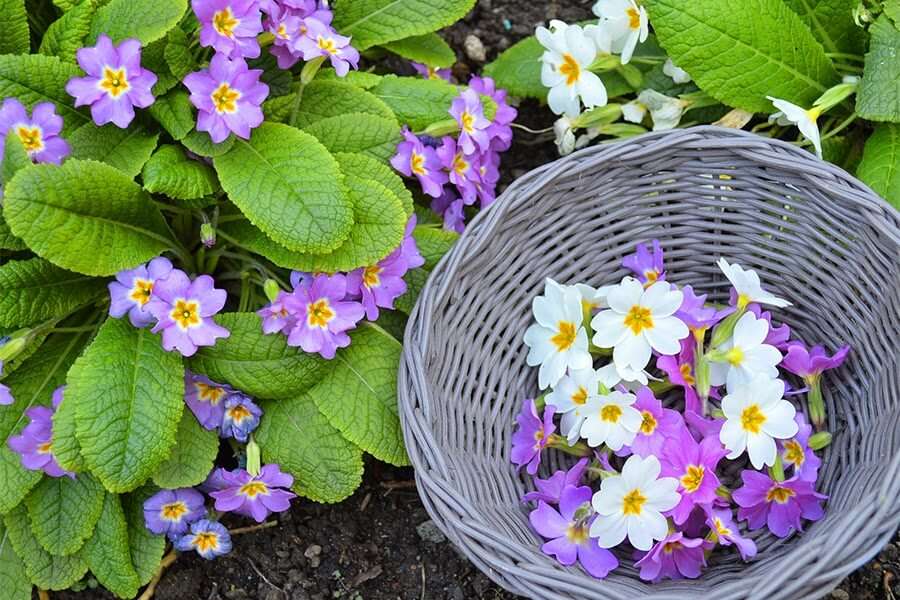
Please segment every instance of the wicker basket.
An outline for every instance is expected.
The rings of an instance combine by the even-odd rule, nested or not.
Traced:
[[[646,136],[586,150],[533,171],[511,186],[493,208],[480,215],[432,274],[409,321],[399,382],[400,407],[406,441],[423,502],[438,525],[468,558],[507,590],[534,598],[672,599],[817,598],[877,553],[900,526],[900,372],[897,343],[900,326],[900,215],[850,175],[791,145],[742,132],[707,126]],[[563,283],[615,284],[625,273],[619,262],[638,242],[661,239],[671,280],[711,294],[713,300],[727,299],[727,284],[714,262],[721,255],[758,271],[771,290],[796,305],[774,313],[806,342],[850,343],[854,349],[847,363],[824,380],[829,425],[835,439],[823,457],[819,489],[829,495],[826,518],[809,526],[806,532],[782,541],[760,530],[751,534],[761,550],[755,561],[744,564],[735,553],[717,553],[700,579],[646,584],[638,578],[630,556],[605,580],[595,580],[578,567],[563,567],[541,552],[520,497],[530,486],[529,477],[509,464],[510,438],[521,400],[537,392],[536,370],[526,366],[522,336],[531,319],[530,304],[548,275]],[[559,466],[552,457],[542,474]]]

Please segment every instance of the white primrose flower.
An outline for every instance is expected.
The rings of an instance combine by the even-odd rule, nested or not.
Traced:
[[[619,451],[623,446],[631,444],[634,440],[643,420],[642,413],[632,406],[636,401],[636,395],[629,393],[624,393],[618,390],[613,390],[609,394],[590,397],[587,404],[581,411],[584,417],[580,430],[580,436],[586,439],[589,446],[596,448],[605,443],[613,451]]]
[[[648,17],[644,8],[638,6],[634,0],[599,0],[593,7],[594,14],[601,18],[598,27],[611,39],[611,52],[620,53],[621,64],[626,64],[630,61],[638,42],[645,42],[649,33]]]
[[[586,284],[579,284],[574,285],[581,295],[583,309],[588,310],[592,310],[600,308],[607,308],[606,298],[608,294],[615,286],[611,285],[595,288]],[[611,387],[609,384],[607,387]]]
[[[551,393],[546,396],[546,403],[556,407],[556,413],[561,415],[560,431],[568,440],[570,444],[574,444],[580,437],[581,426],[585,419],[589,399],[599,395],[599,385],[603,384],[607,389],[611,389],[621,381],[613,365],[608,365],[598,370],[591,368],[572,371],[559,381]]]
[[[793,124],[797,126],[803,136],[811,141],[818,157],[822,158],[822,150],[820,132],[816,122],[822,111],[822,107],[814,106],[808,110],[785,100],[766,96],[779,111],[770,117],[781,125]]]
[[[669,97],[654,90],[649,89],[641,92],[638,96],[637,101],[642,104],[649,110],[653,124],[653,131],[669,130],[677,127],[685,110],[689,103],[678,98]]]
[[[671,58],[667,58],[663,66],[663,72],[672,79],[674,83],[679,84],[687,83],[691,81],[691,76],[685,71],[675,65]]]
[[[524,336],[524,341],[530,348],[527,358],[527,364],[531,366],[539,366],[539,384],[541,390],[556,384],[565,374],[567,369],[577,370],[591,367],[592,359],[588,349],[587,333],[582,323],[583,317],[580,293],[574,287],[561,285],[548,278],[546,282],[544,295],[535,297],[532,304],[534,317],[537,322],[529,327]]]
[[[613,348],[613,361],[623,380],[647,383],[646,374],[642,372],[649,362],[652,349],[663,355],[676,355],[680,350],[680,341],[690,333],[688,327],[674,315],[684,299],[682,292],[672,288],[668,282],[660,281],[646,288],[637,279],[627,277],[607,294],[607,302],[610,308],[597,313],[590,322],[594,332],[593,343],[601,348]]]
[[[710,385],[719,385],[726,384],[729,392],[748,383],[758,375],[764,375],[771,380],[778,377],[777,365],[782,361],[782,355],[778,349],[763,342],[769,333],[769,323],[764,319],[758,318],[750,311],[741,316],[735,325],[733,335],[717,349],[721,355],[718,359],[714,357],[710,365]]]
[[[563,116],[556,120],[553,127],[555,135],[555,142],[560,156],[565,156],[571,153],[575,150],[576,142],[576,137],[572,125],[572,119]]]
[[[737,294],[737,306],[742,309],[752,302],[783,308],[792,305],[789,301],[779,298],[763,290],[759,276],[754,270],[745,270],[739,265],[735,263],[731,264],[723,257],[718,260],[717,264],[734,288]]]
[[[568,25],[560,21],[555,20],[550,22],[550,29],[538,27],[536,31],[537,39],[546,49],[541,58],[542,64],[541,78],[543,85],[550,88],[548,95],[548,103],[554,114],[564,114],[571,118],[577,117],[581,111],[580,101],[588,108],[605,105],[607,101],[607,93],[601,78],[588,70],[596,57],[598,51],[595,40],[596,36],[592,36],[578,25]]]
[[[682,500],[676,490],[679,484],[677,479],[670,477],[659,478],[661,467],[659,460],[653,455],[643,458],[632,454],[625,463],[621,475],[610,477],[602,480],[600,490],[593,495],[592,504],[598,515],[589,529],[589,536],[597,539],[599,545],[604,548],[611,548],[621,543],[626,537],[635,549],[646,551],[651,548],[654,541],[664,539],[668,533],[668,523],[662,513],[675,507]]]
[[[746,450],[754,468],[759,469],[776,464],[776,439],[787,439],[793,437],[798,431],[798,425],[795,420],[796,408],[788,401],[783,399],[784,389],[784,382],[778,379],[771,379],[760,373],[751,382],[739,386],[724,397],[721,404],[726,420],[719,434],[720,441],[730,453],[726,456],[730,459],[736,459]]]
[[[621,108],[623,119],[628,122],[640,124],[647,112],[647,106],[637,100],[633,100],[621,106]]]

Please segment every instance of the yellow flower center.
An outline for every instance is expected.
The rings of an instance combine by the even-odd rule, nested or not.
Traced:
[[[810,121],[815,122],[822,113],[822,106],[815,106],[806,111],[806,114]]]
[[[410,169],[414,175],[426,175],[427,171],[425,167],[425,156],[416,152],[412,152],[410,158]]]
[[[646,281],[644,285],[645,288],[648,287],[657,282],[659,275],[659,273],[655,269],[644,271],[644,274]]]
[[[376,265],[365,268],[363,272],[363,283],[369,288],[373,288],[379,286],[380,282],[380,274],[383,269]]]
[[[201,382],[197,382],[194,384],[197,390],[199,398],[203,401],[209,402],[212,406],[217,406],[226,393],[224,389],[219,387],[210,385]]]
[[[583,386],[579,386],[575,393],[571,395],[571,401],[575,404],[580,406],[585,404],[587,400],[588,396],[588,390]]]
[[[670,554],[679,549],[682,548],[682,544],[679,542],[666,542],[663,547],[663,553]]]
[[[288,39],[289,37],[286,27],[282,22],[278,27],[276,31],[276,36],[282,39]]]
[[[130,88],[125,69],[115,70],[109,67],[104,67],[103,72],[104,75],[99,84],[101,88],[105,90],[108,94],[114,98],[118,98],[122,94],[128,91]]]
[[[776,502],[780,504],[784,504],[788,502],[788,500],[796,495],[796,492],[792,489],[775,485],[766,493],[766,500],[769,502]]]
[[[307,321],[309,326],[325,329],[330,321],[337,315],[330,306],[328,298],[322,298],[314,302],[309,303],[307,307]]]
[[[740,293],[737,299],[737,305],[740,310],[742,310],[748,306],[752,299],[746,294]]]
[[[214,13],[212,21],[214,29],[221,35],[228,38],[232,38],[234,35],[234,29],[240,24],[240,20],[234,17],[231,7],[229,6],[220,11]]]
[[[451,167],[454,172],[463,177],[468,171],[470,167],[469,162],[465,160],[462,153],[457,153],[454,157]]]
[[[639,516],[642,512],[642,508],[647,499],[641,492],[639,489],[633,489],[623,497],[622,506],[623,514],[627,516],[630,515]]]
[[[720,518],[717,517],[713,519],[716,532],[719,536],[729,536],[733,533],[731,529],[725,526]]]
[[[226,113],[233,113],[237,112],[237,102],[242,95],[240,91],[232,88],[226,83],[222,82],[216,90],[210,95],[216,111],[221,114]]]
[[[240,424],[244,420],[252,416],[252,413],[242,404],[238,404],[228,409],[228,415],[234,423]]]
[[[685,474],[681,477],[680,481],[682,486],[686,492],[691,493],[697,491],[702,483],[705,475],[705,467],[702,465],[689,465],[686,470]]]
[[[563,61],[559,68],[559,72],[566,77],[566,82],[567,86],[572,86],[576,84],[580,77],[581,68],[577,60],[570,53],[566,53],[562,55]]]
[[[239,493],[252,499],[259,495],[268,495],[269,489],[265,483],[260,481],[250,481],[239,488]]]
[[[42,151],[44,147],[42,136],[42,132],[39,126],[31,127],[20,125],[16,129],[16,133],[23,145],[27,153],[32,154]]]
[[[636,335],[640,334],[645,329],[652,329],[654,325],[650,309],[637,305],[633,305],[624,319],[624,323]]]
[[[536,450],[540,449],[545,438],[545,432],[543,426],[536,431],[533,435],[535,442],[534,449]]]
[[[733,366],[740,366],[744,359],[744,354],[742,350],[738,347],[733,347],[727,351],[725,356],[727,361]]]
[[[465,110],[460,117],[462,130],[467,133],[472,133],[474,130],[474,119],[475,121],[474,115]]]
[[[679,368],[681,375],[686,384],[691,385],[695,384],[695,380],[692,374],[692,369],[691,365],[687,363],[682,363]]]
[[[626,11],[626,13],[629,18],[629,27],[634,30],[639,29],[640,27],[640,15],[638,10],[633,7],[629,7]]]
[[[790,440],[784,443],[785,448],[784,457],[785,462],[801,467],[805,461],[805,453],[802,446],[795,440]]]
[[[558,332],[551,338],[551,342],[555,345],[558,351],[561,352],[568,350],[575,342],[577,335],[576,326],[574,323],[566,321],[559,321],[557,326]]]
[[[176,322],[181,329],[186,330],[201,323],[201,318],[199,314],[199,302],[191,300],[177,299],[170,314],[171,319]]]
[[[613,423],[617,423],[622,414],[622,408],[614,404],[610,404],[602,407],[600,411],[600,416],[603,421]]]
[[[576,545],[580,545],[584,543],[588,540],[588,528],[584,526],[577,526],[573,524],[568,526],[565,535],[570,542]]]
[[[37,452],[40,454],[47,454],[51,453],[52,449],[52,442],[46,442],[37,446]]]
[[[743,429],[748,432],[755,434],[759,433],[763,424],[765,423],[766,417],[762,412],[757,404],[752,404],[744,409],[741,414],[741,424]]]
[[[169,504],[164,504],[161,508],[161,515],[163,519],[171,521],[178,521],[189,511],[185,503],[181,501],[177,501]]]
[[[193,539],[193,545],[202,553],[207,553],[216,550],[219,544],[217,534],[210,532],[201,532],[203,533],[196,534]]]
[[[136,279],[130,297],[135,302],[142,306],[149,302],[151,297],[154,283],[152,280]]]
[[[338,50],[333,39],[331,38],[325,38],[321,36],[318,36],[317,44],[320,49],[332,55],[336,55],[338,52]]]
[[[642,417],[642,422],[640,426],[640,431],[645,435],[652,435],[657,427],[658,425],[658,421],[650,411],[644,410],[641,411]]]

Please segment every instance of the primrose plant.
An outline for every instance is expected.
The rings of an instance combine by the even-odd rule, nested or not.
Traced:
[[[404,323],[430,270],[454,242],[468,217],[494,200],[501,153],[510,146],[514,111],[492,79],[477,77],[460,86],[447,73],[456,56],[434,31],[466,15],[474,0],[446,2],[424,15],[404,3],[360,0],[329,5],[318,0],[165,0],[41,1],[7,5],[0,27],[0,345],[0,549],[6,599],[31,598],[31,587],[55,591],[95,580],[121,598],[132,598],[157,572],[167,548],[211,559],[231,551],[231,525],[243,517],[260,523],[286,510],[299,495],[320,502],[340,502],[360,485],[364,453],[395,465],[408,464],[394,402]],[[380,60],[388,52],[409,60],[408,77],[385,72]]]

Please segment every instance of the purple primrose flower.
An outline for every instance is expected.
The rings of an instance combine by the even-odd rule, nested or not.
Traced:
[[[704,551],[712,545],[700,538],[687,538],[682,532],[676,531],[668,535],[657,543],[634,564],[640,568],[639,576],[646,581],[657,582],[664,579],[696,578],[700,576],[702,568],[706,566]]]
[[[172,490],[161,490],[146,500],[143,505],[143,510],[146,528],[155,534],[160,535],[164,534],[173,540],[187,532],[190,524],[204,517],[206,513],[203,494],[191,488],[181,488]]]
[[[818,474],[818,470],[821,465],[821,460],[810,446],[808,442],[812,432],[812,427],[807,422],[803,413],[799,412],[794,416],[798,426],[798,432],[794,437],[787,440],[779,440],[779,445],[784,466],[793,468],[792,474],[802,481],[815,482]]]
[[[730,509],[716,509],[710,508],[706,511],[707,515],[707,519],[706,523],[715,534],[715,538],[719,544],[726,546],[734,545],[738,550],[743,560],[747,561],[754,557],[757,553],[757,548],[754,541],[741,535],[739,530],[733,519],[732,513]]]
[[[510,148],[513,135],[510,124],[514,121],[517,115],[517,110],[508,104],[506,90],[496,88],[493,78],[473,76],[469,82],[469,87],[479,94],[490,97],[496,105],[496,111],[488,131],[491,139],[490,148],[496,152],[503,152]]]
[[[636,247],[636,252],[623,258],[622,262],[622,266],[632,271],[637,279],[646,286],[652,285],[658,280],[665,280],[665,273],[663,261],[664,257],[663,252],[659,240],[655,239],[652,242],[652,253],[646,244],[638,244]]]
[[[770,531],[778,537],[787,537],[794,531],[802,531],[802,519],[814,521],[822,518],[825,514],[821,504],[828,497],[816,492],[812,482],[801,480],[795,476],[785,481],[777,482],[773,480],[766,474],[750,470],[742,471],[743,486],[732,493],[733,500],[739,505],[738,518],[747,521],[749,529],[755,530],[767,525]]]
[[[34,471],[42,471],[51,477],[58,477],[67,476],[74,479],[76,474],[65,470],[58,464],[52,452],[52,417],[63,400],[65,386],[56,389],[52,395],[52,406],[32,406],[25,411],[25,415],[30,419],[29,424],[24,427],[20,434],[9,437],[7,442],[10,449],[19,454],[24,468]]]
[[[360,303],[346,300],[347,292],[347,280],[345,275],[337,274],[330,276],[322,274],[303,281],[285,301],[289,311],[297,316],[297,320],[288,337],[288,345],[299,346],[306,352],[317,353],[328,360],[334,358],[337,348],[342,348],[351,344],[347,331],[355,328],[366,312]]]
[[[16,135],[22,143],[26,152],[33,162],[61,164],[63,158],[70,154],[70,145],[59,135],[63,126],[63,120],[55,111],[55,105],[50,102],[42,102],[35,105],[30,118],[24,105],[15,98],[6,98],[0,106],[0,163],[3,160],[6,136],[10,134]]]
[[[225,410],[225,398],[234,391],[230,386],[214,382],[202,375],[192,373],[186,369],[185,374],[185,402],[202,426],[208,430],[214,430],[222,424]]]
[[[230,552],[232,548],[232,542],[228,530],[218,522],[206,519],[202,519],[191,524],[190,532],[178,538],[173,544],[175,549],[182,552],[196,550],[199,555],[205,559],[210,560]]]
[[[841,347],[830,357],[824,347],[816,345],[809,349],[801,342],[792,342],[787,347],[787,353],[779,366],[786,370],[805,379],[809,383],[816,381],[824,371],[839,367],[845,360],[850,350],[850,346],[846,345]]]
[[[454,231],[461,234],[465,228],[464,202],[453,190],[448,189],[443,192],[441,197],[433,200],[430,205],[432,210],[441,216],[443,221],[443,228],[448,231]]]
[[[297,496],[288,490],[293,483],[293,477],[280,471],[279,465],[273,464],[263,466],[260,473],[254,477],[244,469],[220,472],[222,488],[209,494],[215,499],[215,509],[224,512],[233,512],[252,518],[259,523],[263,522],[271,512],[283,512],[289,509],[291,500]]]
[[[139,328],[146,327],[155,321],[154,315],[147,310],[147,306],[152,297],[155,282],[165,279],[173,271],[173,265],[167,258],[157,257],[146,264],[133,269],[119,272],[116,276],[116,280],[108,284],[110,296],[110,304],[109,315],[115,318],[120,318],[127,314],[132,325]]]
[[[287,301],[289,294],[281,289],[274,301],[256,312],[262,319],[262,329],[265,334],[269,334],[281,332],[288,333],[296,324],[296,316],[289,311]]]
[[[663,355],[658,357],[656,362],[657,368],[666,373],[671,383],[682,387],[685,395],[685,412],[701,412],[700,400],[695,388],[694,365],[694,351],[695,343],[692,335],[681,340],[681,350],[677,356],[669,356]]]
[[[435,68],[416,62],[411,62],[413,69],[420,75],[426,79],[441,79],[450,83],[452,73],[450,69],[446,68]]]
[[[562,492],[567,486],[579,486],[588,465],[588,458],[582,458],[567,471],[557,470],[552,476],[547,479],[543,479],[535,477],[533,481],[537,491],[526,493],[523,497],[523,501],[543,501],[549,504],[559,504]]]
[[[307,32],[296,42],[296,49],[302,53],[304,60],[309,61],[321,56],[328,58],[337,75],[344,78],[351,68],[357,69],[360,56],[358,51],[350,45],[350,38],[340,35],[332,28],[317,19],[306,19]]]
[[[444,137],[441,145],[437,148],[436,153],[443,166],[447,170],[450,183],[456,186],[465,204],[470,205],[474,203],[477,197],[480,180],[480,159],[478,154],[465,154],[451,136]]]
[[[251,433],[255,430],[259,423],[262,411],[252,400],[249,396],[239,392],[233,392],[226,397],[224,404],[224,411],[220,431],[220,437],[224,438],[231,437],[242,443],[246,443]]]
[[[473,154],[477,151],[486,152],[490,149],[490,136],[488,130],[491,123],[484,115],[482,102],[478,93],[468,87],[453,101],[449,112],[459,124],[460,130],[458,141],[459,148],[466,154]]]
[[[686,522],[695,506],[702,506],[712,504],[717,498],[716,491],[721,484],[715,472],[719,462],[727,453],[717,436],[707,437],[698,444],[686,428],[682,428],[682,435],[664,446],[661,453],[662,475],[677,478],[679,485],[677,490],[681,497],[679,504],[671,512],[675,524],[680,525]]]
[[[215,344],[216,339],[229,337],[230,331],[216,324],[212,317],[222,309],[225,303],[227,294],[224,290],[214,288],[214,279],[207,275],[200,275],[192,282],[184,272],[176,269],[171,272],[168,277],[155,283],[151,300],[146,307],[159,321],[152,330],[153,334],[162,331],[162,345],[165,350],[170,351],[177,349],[183,356],[193,356],[199,346],[210,346]]]
[[[658,457],[669,441],[679,439],[685,426],[682,416],[676,411],[662,407],[661,401],[657,399],[648,387],[641,387],[636,394],[637,399],[633,405],[642,415],[642,422],[633,441],[630,446],[632,452],[644,458],[652,454]]]
[[[448,182],[448,176],[442,169],[442,163],[434,148],[424,145],[417,136],[404,127],[402,133],[404,140],[397,145],[397,152],[390,162],[395,169],[407,177],[415,176],[418,180],[424,193],[434,198],[439,198],[443,191],[443,186]]]
[[[512,463],[520,467],[526,466],[527,471],[531,476],[536,473],[541,461],[542,450],[546,447],[551,435],[555,432],[556,428],[553,419],[555,408],[552,404],[544,407],[543,420],[538,415],[534,400],[529,399],[524,402],[521,412],[516,418],[518,426],[512,437],[512,444],[511,459]]]
[[[199,40],[201,46],[209,47],[229,58],[255,58],[260,56],[260,47],[256,36],[262,32],[261,14],[258,0],[191,0],[191,6],[201,25]]]

